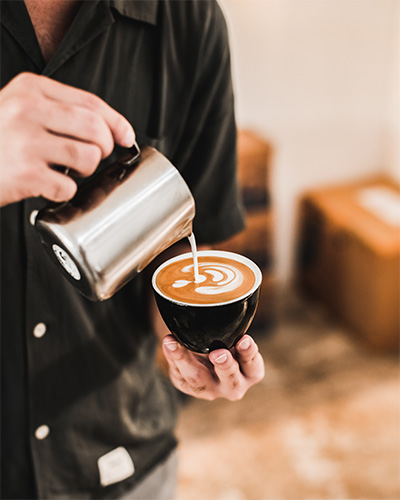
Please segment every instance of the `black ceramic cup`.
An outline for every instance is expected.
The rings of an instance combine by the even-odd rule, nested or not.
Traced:
[[[212,250],[198,251],[198,257],[213,256],[227,257],[245,264],[254,274],[254,284],[248,292],[236,298],[227,301],[198,304],[176,300],[166,295],[158,288],[156,281],[158,273],[172,262],[186,258],[193,255],[188,253],[177,256],[161,264],[153,274],[152,283],[158,308],[163,319],[168,328],[176,339],[187,348],[195,352],[206,354],[213,350],[220,348],[230,349],[247,331],[255,315],[258,303],[262,274],[257,265],[249,259],[241,255],[230,252]]]

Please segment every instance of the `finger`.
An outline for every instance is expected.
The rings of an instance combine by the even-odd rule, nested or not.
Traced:
[[[215,368],[215,372],[219,380],[224,392],[229,399],[239,399],[244,395],[243,375],[240,370],[239,364],[228,350],[224,349],[218,349],[210,353],[209,358]]]
[[[168,335],[163,338],[162,345],[162,349],[165,357],[169,365],[170,373],[171,378],[174,377],[176,381],[183,382],[184,378],[180,372],[178,365],[178,362],[182,359],[185,354],[182,346],[176,341],[172,335]]]
[[[83,176],[89,176],[95,171],[102,157],[101,150],[97,145],[83,142],[69,138],[48,134],[41,144],[43,149],[44,159],[49,165],[56,165],[68,167]]]
[[[257,345],[252,337],[245,334],[235,346],[240,369],[244,376],[249,379],[257,381],[261,380],[264,376],[265,370],[263,360]]]
[[[78,139],[85,142],[96,144],[101,150],[103,159],[110,155],[114,147],[114,139],[110,129],[102,116],[88,109],[71,104],[59,103],[48,103],[43,109],[42,120],[42,126],[52,133]]]
[[[193,394],[198,396],[203,395],[215,384],[215,380],[207,367],[195,357],[193,353],[183,347],[170,336],[166,336],[163,340],[163,350],[171,369],[171,375],[177,379],[182,386],[188,386]]]
[[[175,359],[178,354],[174,357],[174,352],[179,349],[179,343],[170,335],[168,335],[163,338],[162,345],[162,349],[165,357],[167,361],[171,372],[177,375],[181,375],[175,361]]]
[[[46,77],[42,77],[40,84],[41,91],[46,97],[52,100],[72,104],[83,107],[101,115],[109,127],[116,142],[122,146],[129,147],[133,146],[135,139],[135,134],[129,121],[100,98],[94,94],[53,80]]]
[[[77,189],[76,183],[69,177],[53,170],[47,168],[45,173],[41,176],[42,180],[36,190],[35,196],[42,196],[47,199],[56,202],[60,202],[67,201],[73,197]],[[38,181],[40,181],[40,176],[38,176]]]

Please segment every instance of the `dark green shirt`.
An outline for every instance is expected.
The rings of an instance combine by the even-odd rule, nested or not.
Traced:
[[[45,253],[30,221],[31,215],[47,203],[42,199],[30,199],[1,208],[2,458],[2,498],[114,498],[141,479],[177,445],[173,433],[177,408],[177,396],[169,381],[160,374],[154,362],[156,337],[151,328],[148,313],[149,274],[145,271],[108,301],[93,303],[81,296],[56,268]],[[48,64],[43,59],[28,14],[22,1],[1,1],[1,88],[22,71],[34,72],[95,93],[124,115],[133,125],[140,144],[149,144],[159,149],[178,167],[191,189],[196,201],[195,235],[199,243],[213,243],[231,236],[243,227],[243,217],[236,187],[236,135],[226,26],[220,10],[214,1],[110,1],[85,1],[60,46]],[[123,480],[112,474],[113,462],[117,469],[130,476]],[[134,472],[125,468],[133,462]],[[104,470],[115,478],[107,479]],[[106,455],[117,449],[116,455]]]

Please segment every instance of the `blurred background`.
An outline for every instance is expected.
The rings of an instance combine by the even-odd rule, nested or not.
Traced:
[[[258,311],[250,332],[257,340],[266,362],[266,377],[239,402],[184,400],[178,431],[180,460],[178,500],[203,500],[400,499],[400,397],[398,353],[399,339],[400,187],[400,0],[219,0],[229,27],[238,125],[239,178],[247,214],[247,227],[244,233],[218,246],[245,254],[257,262],[263,271],[264,282]]]

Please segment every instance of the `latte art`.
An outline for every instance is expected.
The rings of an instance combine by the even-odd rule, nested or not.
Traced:
[[[206,295],[213,295],[230,292],[236,289],[243,283],[243,276],[236,267],[228,264],[221,264],[209,262],[199,262],[199,275],[197,281],[180,279],[175,281],[172,285],[173,288],[179,288],[193,284],[193,292]],[[194,272],[193,265],[189,265],[182,268],[182,272],[192,276]]]
[[[195,281],[193,260],[192,256],[185,258],[171,261],[157,273],[156,284],[161,293],[173,300],[184,303],[197,304],[208,304],[219,303],[233,300],[250,292],[255,284],[256,279],[253,271],[244,262],[227,257],[207,255],[200,254],[198,260],[199,274]]]

